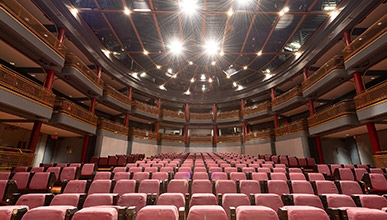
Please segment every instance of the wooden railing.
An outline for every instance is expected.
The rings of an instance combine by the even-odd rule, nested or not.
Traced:
[[[345,69],[344,64],[343,56],[335,56],[327,62],[322,66],[315,72],[311,75],[304,81],[302,83],[302,90],[304,91],[309,88],[313,85],[319,81],[323,78],[330,74],[333,70],[340,69]]]
[[[136,100],[133,100],[132,103],[132,110],[137,110],[148,113],[157,117],[159,116],[159,111],[157,107],[156,106],[152,106]]]
[[[121,124],[112,122],[112,121],[103,118],[99,118],[98,120],[98,124],[97,128],[99,129],[108,131],[113,133],[122,135],[127,136],[128,134],[128,127],[125,126]]]
[[[348,60],[351,57],[357,53],[362,49],[381,36],[387,31],[387,15],[385,15],[375,23],[371,26],[368,29],[355,39],[347,46],[343,49],[342,53],[344,57],[344,60]]]
[[[328,122],[332,120],[340,118],[347,115],[353,114],[356,112],[355,109],[355,104],[352,100],[350,101],[343,101],[335,104],[327,108],[315,113],[314,115],[308,118],[308,123],[309,127],[313,127],[323,123]]]
[[[54,108],[54,112],[55,112],[68,115],[70,117],[75,118],[79,120],[94,126],[97,126],[97,122],[98,118],[93,114],[87,110],[83,108],[68,100],[62,99],[56,99],[55,101]]]
[[[212,136],[198,136],[192,135],[194,136],[190,136],[189,139],[190,144],[212,144]]]
[[[0,86],[4,87],[9,90],[23,96],[31,99],[51,108],[54,106],[55,96],[51,91],[40,85],[39,85],[32,81],[20,75],[16,72],[0,64]]]
[[[64,59],[67,49],[64,44],[61,44],[58,40],[56,36],[55,36],[46,28],[26,9],[15,0],[0,0],[0,6],[2,7],[16,19],[32,32],[44,42],[51,48],[57,52]]]
[[[162,117],[165,118],[172,118],[181,120],[185,120],[185,113],[181,111],[175,111],[164,109],[162,109]]]
[[[272,99],[272,107],[274,107],[282,104],[296,97],[302,97],[302,89],[299,87],[295,87],[293,88],[281,95],[276,97],[273,101]]]
[[[24,166],[28,166],[26,167],[32,166],[32,164],[34,160],[34,153],[30,150],[17,148],[0,146],[0,167],[9,167]]]
[[[211,120],[212,122],[213,117],[214,116],[210,113],[190,113],[190,120]]]
[[[126,95],[118,91],[112,87],[108,85],[105,84],[104,86],[103,93],[104,96],[110,96],[126,105],[131,106],[131,102],[130,98]]]
[[[251,114],[256,114],[263,111],[271,111],[271,103],[270,101],[266,101],[257,105],[250,106],[245,108],[244,115],[244,116],[253,115]]]
[[[246,135],[246,142],[251,142],[261,140],[269,140],[273,138],[274,136],[274,129],[264,129],[266,130],[256,131],[252,132]]]
[[[139,139],[149,140],[156,141],[157,139],[157,134],[153,132],[149,132],[148,130],[144,130],[135,128],[131,128],[130,130],[129,128],[129,133],[131,137]]]
[[[385,81],[375,86],[363,91],[363,92],[355,96],[354,100],[356,105],[356,109],[359,110],[369,106],[373,105],[387,101],[387,81]]]
[[[161,138],[162,142],[167,142],[180,143],[184,143],[184,136],[180,135],[172,134],[161,134]]]
[[[103,89],[104,85],[103,80],[99,78],[98,77],[96,73],[95,73],[80,59],[73,54],[67,54],[66,56],[65,63],[65,67],[72,67],[77,69],[81,74],[87,78],[96,85],[100,88]]]
[[[220,112],[217,116],[217,120],[222,119],[227,119],[240,118],[240,111],[238,110],[231,110],[233,111]]]
[[[296,121],[287,125],[284,125],[277,128],[275,128],[275,136],[278,137],[283,136],[302,131],[306,131],[308,128],[308,124],[306,119],[301,119],[303,120]]]
[[[218,143],[241,143],[241,136],[238,134],[234,134],[236,135],[226,135],[218,136]]]

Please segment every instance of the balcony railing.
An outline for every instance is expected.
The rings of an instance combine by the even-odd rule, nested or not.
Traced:
[[[218,116],[217,114],[217,120],[228,119],[239,118],[240,116],[240,111],[238,110],[231,110],[233,111],[220,112]]]
[[[108,131],[113,133],[122,135],[127,136],[128,134],[128,127],[125,126],[121,124],[112,122],[112,121],[106,119],[100,118],[98,120],[98,124],[97,128],[103,130]]]
[[[11,168],[9,167],[25,166],[27,167],[32,166],[34,159],[35,154],[30,150],[17,148],[0,146],[0,167],[6,167]]]
[[[273,100],[272,101],[272,107],[274,107],[282,104],[296,97],[302,97],[302,89],[299,87],[294,87],[285,93],[277,97]]]
[[[316,113],[312,116],[308,118],[308,123],[309,127],[313,127],[323,123],[328,122],[335,119],[338,119],[344,116],[354,114],[355,112],[355,103],[352,101],[344,101],[337,103],[323,110]]]
[[[159,116],[159,111],[157,107],[156,106],[152,106],[136,100],[133,100],[132,103],[132,110],[136,110],[140,111],[153,115],[157,117]]]
[[[302,90],[304,91],[312,86],[323,78],[325,77],[334,70],[337,69],[345,69],[344,65],[344,61],[342,56],[335,56],[327,62],[322,66],[315,72],[311,75],[304,81],[302,83]]]
[[[162,109],[162,117],[165,118],[172,118],[174,119],[185,120],[185,113],[181,111],[175,111],[164,109]]]
[[[13,16],[21,23],[38,37],[44,42],[51,48],[57,52],[61,57],[65,58],[65,56],[67,49],[64,45],[59,42],[56,36],[55,36],[47,29],[26,9],[15,0],[0,0],[0,5]]]
[[[55,112],[68,115],[70,117],[75,118],[79,120],[94,126],[97,126],[97,122],[98,118],[93,114],[85,109],[68,100],[62,99],[56,99],[55,101],[54,108],[54,112]]]
[[[281,126],[277,128],[275,128],[275,136],[277,137],[284,136],[295,133],[308,130],[308,124],[306,119],[301,119],[303,120],[296,121],[290,124]]]
[[[256,114],[265,111],[271,111],[271,103],[270,101],[266,101],[257,105],[250,106],[245,108],[244,115],[245,116]]]
[[[218,136],[218,143],[240,143],[241,141],[241,136],[238,134],[234,134],[236,135],[226,135]]]
[[[103,94],[105,96],[110,96],[126,105],[131,106],[131,102],[130,98],[122,93],[121,93],[112,87],[108,85],[104,85]]]
[[[80,73],[91,81],[100,88],[103,89],[104,85],[102,79],[98,78],[97,74],[95,73],[80,59],[73,54],[67,54],[66,56],[65,63],[65,67],[72,67],[77,69]]]
[[[212,121],[213,117],[214,116],[210,113],[190,113],[190,120],[208,120]]]
[[[342,53],[344,57],[345,62],[346,61],[361,50],[362,49],[381,36],[387,31],[387,15],[385,15],[379,20],[371,26],[368,29],[355,39],[347,46],[343,49]]]
[[[375,86],[364,91],[356,96],[355,96],[354,100],[356,105],[356,110],[360,110],[366,107],[377,104],[383,102],[387,101],[387,81],[385,81]]]
[[[192,135],[194,136],[190,136],[189,139],[190,144],[212,144],[212,136],[198,136]]]
[[[162,142],[167,142],[180,143],[184,143],[184,136],[180,135],[170,134],[161,134],[161,138]]]
[[[157,134],[153,132],[147,131],[149,130],[144,130],[136,128],[131,128],[130,130],[129,128],[129,133],[132,138],[148,140],[156,141],[157,139]]]
[[[250,142],[262,140],[269,140],[273,138],[274,136],[274,129],[267,129],[265,130],[257,131],[250,133],[246,135],[246,142]]]
[[[32,81],[20,75],[16,72],[0,64],[0,85],[3,87],[7,88],[7,89],[31,99],[51,108],[54,106],[55,96],[51,91],[40,85],[39,85]]]

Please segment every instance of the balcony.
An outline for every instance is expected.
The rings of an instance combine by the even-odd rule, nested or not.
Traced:
[[[209,136],[199,136],[193,135],[189,137],[189,141],[190,145],[211,145],[212,147],[212,136],[208,135]]]
[[[161,134],[161,142],[164,144],[169,143],[173,143],[184,144],[184,136],[180,135],[172,134]]]
[[[83,93],[89,97],[99,97],[103,95],[103,91],[104,85],[102,79],[98,78],[97,74],[90,69],[85,63],[73,54],[68,54],[65,61],[65,65],[61,73],[58,74],[58,76]]]
[[[240,121],[240,111],[238,110],[231,110],[233,111],[219,112],[219,113],[216,118],[216,122],[219,123],[237,122]]]
[[[103,94],[99,99],[101,102],[106,104],[110,107],[122,112],[129,112],[131,109],[131,102],[130,98],[126,95],[122,93],[121,93],[112,87],[108,85],[105,85],[103,90]]]
[[[202,124],[211,124],[213,120],[213,114],[211,113],[190,113],[190,123],[195,124],[195,123]]]
[[[359,71],[364,70],[385,58],[385,49],[387,45],[387,15],[385,15],[354,40],[342,51],[344,58],[344,64],[346,69],[355,69]]]
[[[273,139],[274,137],[274,129],[267,129],[265,130],[257,131],[250,133],[246,135],[246,143],[252,143],[256,142],[269,141]]]
[[[343,101],[335,104],[323,110],[316,113],[312,116],[308,118],[309,131],[310,135],[323,135],[337,132],[346,129],[356,126],[359,124],[356,114],[355,103],[351,100],[347,101]]]
[[[272,101],[272,111],[275,112],[284,112],[300,105],[305,102],[305,100],[302,95],[302,89],[299,87],[294,87],[285,93],[277,97],[273,100]]]
[[[153,132],[149,132],[148,130],[144,130],[136,128],[132,128],[130,129],[129,130],[129,135],[132,139],[145,140],[155,142],[157,141],[157,134]]]
[[[174,111],[166,109],[162,109],[162,114],[161,116],[163,121],[176,122],[180,123],[184,123],[185,121],[185,113],[181,111]]]
[[[357,116],[360,121],[369,120],[376,120],[381,118],[385,118],[387,114],[387,81],[384,82],[366,90],[354,97],[356,108]]]
[[[20,51],[28,55],[32,59],[39,63],[46,69],[53,69],[59,72],[62,69],[67,48],[58,41],[56,36],[55,36],[47,29],[26,9],[16,1],[12,0],[2,0],[0,3],[0,38],[17,48]]]
[[[68,100],[62,99],[55,99],[54,110],[52,117],[49,122],[56,126],[76,132],[81,133],[92,134],[96,133],[97,120],[98,120],[97,116],[96,116],[87,110],[83,108]]]
[[[133,99],[131,108],[133,114],[137,114],[143,116],[154,119],[158,119],[159,117],[159,112],[158,107],[146,104],[142,102],[135,100],[134,101]]]
[[[124,140],[127,140],[128,132],[128,127],[125,126],[121,124],[113,122],[109,120],[103,118],[99,118],[98,120],[97,129],[97,135],[106,136],[107,136]]]
[[[25,149],[16,148],[12,147],[8,147],[0,146],[0,168],[9,168],[13,167],[22,166],[29,167],[33,165],[33,163],[35,155],[31,150]]]
[[[222,144],[235,143],[241,144],[241,140],[242,140],[240,135],[238,134],[234,134],[236,135],[224,135],[218,136],[218,144]]]
[[[245,120],[250,119],[254,119],[263,118],[269,116],[273,114],[271,110],[271,103],[270,101],[266,101],[264,102],[256,105],[250,106],[245,108],[244,115],[244,117],[243,117]]]
[[[351,73],[345,70],[343,56],[335,56],[327,62],[311,75],[306,80],[302,82],[302,86],[303,96],[309,98],[313,98],[318,97],[332,89],[336,87],[351,76]]]
[[[289,124],[283,125],[277,128],[275,128],[275,136],[276,138],[284,136],[288,136],[294,134],[302,133],[306,133],[308,130],[308,125],[307,120],[303,119],[302,120],[296,121]]]
[[[52,110],[54,104],[55,96],[52,92],[30,80],[20,75],[16,72],[0,64],[0,101],[1,105],[0,109],[6,112],[18,114],[20,116],[31,118],[40,118],[47,119],[51,118]]]

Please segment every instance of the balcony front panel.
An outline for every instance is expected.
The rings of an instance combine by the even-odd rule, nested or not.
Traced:
[[[234,134],[236,135],[222,135],[217,137],[218,141],[217,143],[220,144],[228,144],[232,143],[234,144],[236,143],[241,144],[242,138],[239,134]]]
[[[273,114],[270,101],[265,101],[265,102],[255,105],[247,107],[246,107],[243,115],[243,119],[246,120],[251,119],[255,119],[264,118],[272,115]]]
[[[106,85],[105,85],[103,90],[103,94],[98,100],[103,103],[107,104],[108,106],[113,108],[122,112],[129,112],[131,109],[131,101],[129,97],[128,96],[121,93],[110,86]]]
[[[310,135],[324,135],[333,133],[357,126],[360,123],[356,115],[355,104],[353,101],[345,101],[338,103],[318,112],[314,115],[308,118],[309,130]]]
[[[103,95],[103,89],[104,85],[102,80],[98,77],[96,73],[94,72],[76,56],[72,54],[68,54],[65,61],[65,65],[61,72],[57,75],[59,77],[89,97],[99,97]]]
[[[296,135],[294,136],[301,136],[298,134],[303,133],[301,134],[306,135],[308,131],[308,124],[307,120],[303,119],[302,120],[296,121],[286,125],[281,126],[277,128],[275,128],[275,134],[276,140],[280,137]]]
[[[385,15],[349,44],[342,52],[344,56],[345,66],[346,69],[355,69],[360,71],[365,69],[373,65],[386,57],[385,54],[385,49],[387,45],[387,15]]]
[[[172,134],[161,134],[161,142],[166,145],[184,145],[184,136],[180,135]]]
[[[267,130],[255,131],[250,133],[246,135],[246,144],[260,143],[265,142],[269,142],[273,140],[274,138],[274,129],[265,129]]]
[[[198,136],[194,135],[189,137],[189,144],[192,145],[212,145],[213,141],[212,143],[212,136]]]
[[[298,87],[296,87],[279,96],[275,98],[272,102],[272,111],[275,112],[284,112],[300,105],[304,103],[306,101],[305,100],[302,95],[302,89]]]
[[[354,100],[356,105],[356,110],[358,118],[361,121],[372,120],[376,120],[381,118],[385,118],[387,114],[387,81],[386,81],[376,86],[366,90],[356,96],[355,96]]]
[[[47,119],[51,118],[53,108],[54,104],[55,96],[52,92],[30,80],[20,75],[16,72],[0,64],[0,101],[3,111],[11,113],[20,114],[20,116],[24,116],[30,118],[34,118]]]
[[[114,138],[123,140],[127,140],[128,134],[128,127],[118,123],[115,123],[109,120],[101,118],[98,119],[97,130],[97,135],[104,136],[108,136]]]
[[[303,96],[309,98],[319,97],[340,84],[351,76],[352,72],[345,70],[343,56],[335,56],[321,67],[318,70],[308,77],[308,79],[302,82],[302,86]]]
[[[157,142],[157,134],[153,132],[147,131],[149,130],[144,130],[136,128],[133,128],[129,129],[129,135],[130,139],[134,139],[141,140],[147,142]]]
[[[240,111],[238,110],[231,110],[233,111],[221,112],[219,113],[216,118],[216,122],[219,123],[223,123],[236,122],[240,121]]]
[[[24,53],[47,69],[52,69],[60,71],[64,64],[64,60],[67,48],[64,45],[60,44],[56,37],[47,29],[32,15],[22,6],[17,1],[11,0],[4,0],[0,2],[0,37],[5,41],[17,48],[20,51]]]
[[[213,114],[209,113],[190,113],[190,117],[189,117],[191,125],[192,124],[211,124],[213,121]]]
[[[94,134],[96,133],[97,123],[98,118],[90,112],[80,106],[79,106],[74,103],[67,100],[61,99],[56,99],[54,107],[54,111],[52,117],[49,121],[52,124],[59,127],[73,131],[79,133]]]
[[[159,111],[157,107],[155,106],[149,105],[139,101],[133,99],[131,109],[132,114],[135,114],[147,117],[148,118],[154,119],[158,119],[159,117]]]
[[[162,114],[161,116],[163,121],[175,122],[180,123],[184,123],[185,121],[185,113],[181,111],[175,111],[164,109],[162,109]]]

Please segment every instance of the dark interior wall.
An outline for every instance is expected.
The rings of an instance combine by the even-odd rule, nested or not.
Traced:
[[[353,137],[349,137],[347,138],[322,138],[321,140],[323,151],[323,152],[325,163],[348,164],[356,164],[360,163],[359,155],[356,142],[354,138]]]

